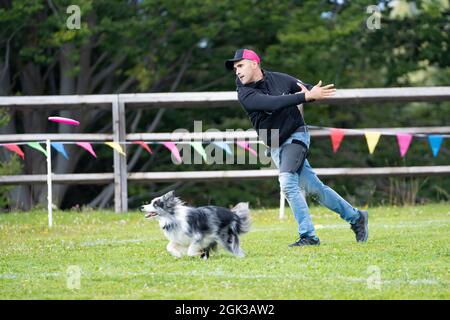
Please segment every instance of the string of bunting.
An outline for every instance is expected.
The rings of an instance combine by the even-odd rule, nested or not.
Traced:
[[[365,136],[370,154],[373,154],[378,143],[382,135],[396,136],[401,158],[405,156],[411,144],[413,138],[426,138],[430,146],[433,156],[437,157],[444,138],[449,138],[450,135],[434,134],[419,134],[386,132],[370,130],[333,128],[314,126],[309,126],[309,128],[327,130],[329,130],[333,152],[337,152],[345,136],[346,132],[355,132],[363,134]],[[103,144],[108,146],[115,150],[122,155],[127,156],[120,145],[135,144],[140,146],[146,150],[151,156],[154,153],[148,144],[161,144],[169,150],[180,163],[182,162],[180,154],[176,144],[186,143],[191,145],[195,151],[199,153],[206,162],[207,158],[206,153],[201,142],[185,142],[187,141],[173,142],[169,141],[165,142],[139,141],[135,141],[115,142],[111,141],[103,142],[84,142],[69,141],[61,142],[51,142],[51,146],[67,160],[69,156],[64,146],[66,144],[75,144],[87,151],[95,158],[97,157],[92,144]],[[46,141],[35,141],[33,142],[0,143],[1,146],[16,154],[23,159],[25,159],[25,154],[19,146],[26,145],[41,152],[47,157],[47,152],[40,144]],[[248,141],[236,140],[236,145],[250,152],[252,155],[257,156],[257,152],[249,146],[251,143],[262,144],[262,141]],[[211,141],[213,144],[222,149],[229,155],[233,154],[229,144],[235,142]]]
[[[371,130],[351,129],[345,129],[313,126],[309,126],[309,128],[329,130],[332,144],[333,152],[336,153],[340,146],[346,132],[354,132],[364,134],[370,154],[373,154],[381,136],[383,135],[392,136],[396,136],[401,158],[405,156],[409,148],[413,138],[426,138],[432,151],[433,156],[437,157],[444,138],[449,138],[450,135],[436,134],[423,134],[415,133],[417,134],[407,133],[395,133],[391,131],[387,132]]]

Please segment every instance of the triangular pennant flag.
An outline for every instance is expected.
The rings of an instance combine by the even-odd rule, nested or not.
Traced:
[[[190,145],[201,155],[205,162],[207,161],[207,158],[206,153],[201,142],[190,142]]]
[[[63,144],[58,142],[52,142],[51,145],[53,148],[63,155],[64,158],[67,159],[69,158],[67,153],[65,149]]]
[[[170,142],[163,142],[163,145],[170,150],[173,155],[174,155],[177,160],[177,161],[181,163],[182,161],[179,151],[175,144],[176,143]]]
[[[250,147],[250,144],[248,147],[248,151],[254,155],[256,157],[257,157],[257,153],[255,149],[254,151],[254,149]]]
[[[213,144],[217,145],[219,147],[224,150],[227,154],[231,155],[233,154],[230,147],[227,143],[220,141],[214,141]]]
[[[93,149],[91,144],[87,142],[77,142],[76,144],[78,145],[89,152],[90,154],[96,158],[97,158],[97,156],[94,150]]]
[[[381,135],[381,133],[377,132],[365,132],[365,135],[367,142],[370,154],[374,154],[373,153]]]
[[[27,145],[41,152],[47,157],[48,155],[47,156],[47,151],[44,149],[42,147],[39,143],[35,142],[31,142],[27,143]]]
[[[429,135],[428,138],[429,143],[432,150],[433,155],[435,158],[438,154],[443,140],[443,136],[441,135]]]
[[[249,143],[245,141],[236,141],[236,144],[243,148],[243,149],[247,150],[255,156],[257,156],[257,152],[249,146]]]
[[[397,141],[399,146],[400,152],[401,157],[405,157],[404,156],[408,150],[413,137],[412,134],[397,134]]]
[[[141,146],[149,153],[153,155],[153,153],[150,147],[143,141],[133,141],[132,144],[137,144]]]
[[[110,141],[108,141],[104,143],[109,146],[115,150],[119,152],[118,153],[123,155],[126,156],[126,155],[123,150],[122,147],[118,143]]]
[[[18,145],[14,144],[5,144],[4,147],[9,150],[17,154],[24,160],[25,157],[23,152]]]
[[[345,134],[344,130],[340,129],[332,128],[330,130],[331,141],[332,141],[333,152],[336,153],[343,139]]]

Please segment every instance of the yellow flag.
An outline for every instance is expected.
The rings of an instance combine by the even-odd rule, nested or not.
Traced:
[[[377,132],[365,132],[365,135],[367,142],[370,154],[374,154],[373,153],[381,135],[381,133]]]
[[[123,150],[121,146],[118,143],[114,142],[105,142],[105,144],[109,146],[115,150],[119,152],[119,154],[121,154],[125,156],[126,155]]]

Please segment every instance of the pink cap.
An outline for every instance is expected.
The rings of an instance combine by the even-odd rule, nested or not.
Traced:
[[[233,70],[234,66],[234,62],[239,61],[243,59],[246,59],[254,61],[260,64],[260,59],[258,55],[252,50],[248,49],[238,49],[235,53],[235,55],[233,59],[227,59],[225,63],[225,67],[229,70]]]
[[[259,64],[260,63],[260,59],[258,55],[253,51],[248,49],[244,49],[243,52],[242,57],[243,59],[247,59],[255,61]]]

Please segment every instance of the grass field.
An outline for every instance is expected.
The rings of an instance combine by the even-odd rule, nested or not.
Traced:
[[[279,220],[277,209],[251,211],[253,222],[252,231],[242,237],[242,246],[248,255],[243,259],[234,258],[222,250],[212,255],[208,261],[188,257],[180,259],[173,258],[164,250],[167,242],[155,221],[145,221],[140,213],[117,214],[110,212],[54,212],[54,227],[48,230],[46,212],[0,214],[0,299],[276,299],[450,299],[449,258],[450,220],[450,203],[410,207],[384,207],[370,208],[370,235],[368,244],[357,244],[348,225],[335,214],[322,207],[311,207],[312,216],[322,243],[320,247],[294,248],[286,247],[296,239],[296,225],[288,208],[285,220]],[[78,290],[76,281],[69,266],[76,266],[81,272]]]

